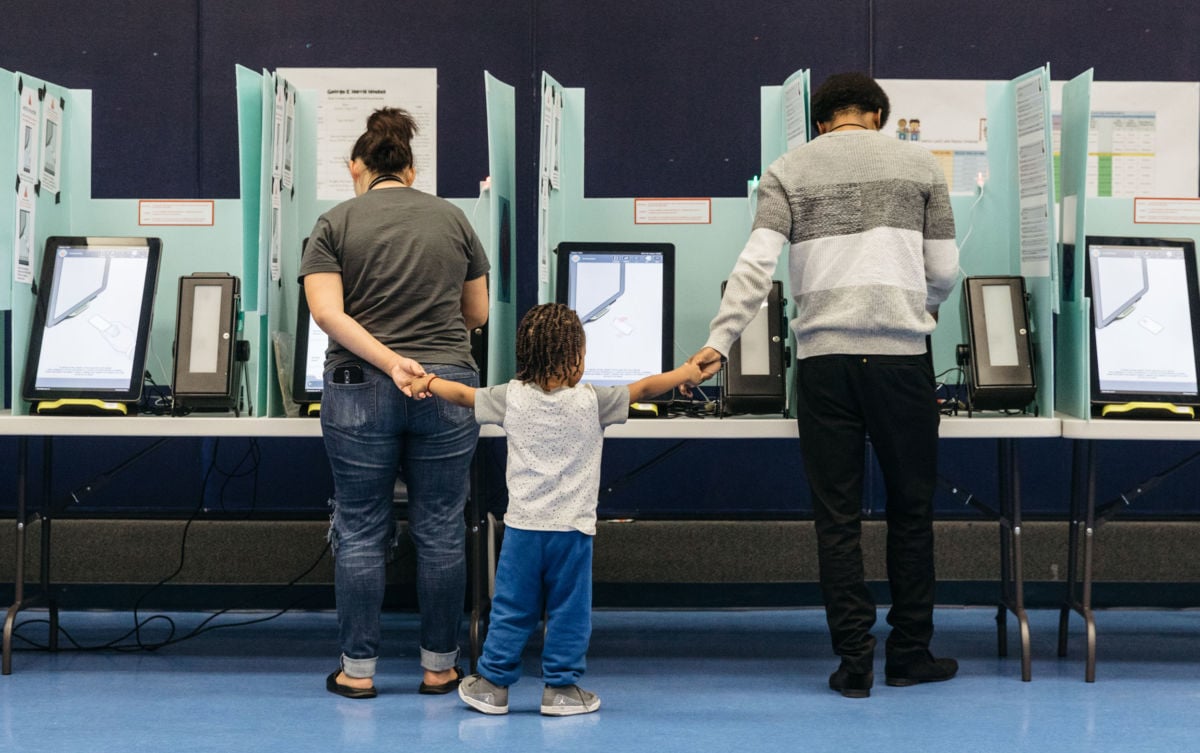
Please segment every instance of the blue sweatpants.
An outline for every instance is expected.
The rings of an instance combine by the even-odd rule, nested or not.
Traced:
[[[593,537],[577,531],[530,531],[508,527],[505,531],[497,570],[489,629],[477,667],[480,674],[495,685],[508,687],[521,677],[521,655],[530,636],[539,624],[544,609],[546,616],[546,630],[542,659],[543,678],[546,685],[556,687],[576,684],[586,667],[586,654],[591,632],[592,574]]]

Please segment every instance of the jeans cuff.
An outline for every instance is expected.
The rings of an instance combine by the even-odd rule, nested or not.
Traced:
[[[457,664],[459,653],[457,649],[455,651],[447,653],[436,653],[421,647],[420,654],[420,662],[423,669],[433,672],[442,672],[454,668]]]
[[[375,674],[377,658],[375,657],[364,659],[355,659],[348,657],[343,654],[341,659],[342,665],[342,670],[348,677],[360,679],[372,678]]]

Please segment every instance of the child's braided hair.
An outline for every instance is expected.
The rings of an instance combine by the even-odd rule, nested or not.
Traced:
[[[552,380],[569,380],[583,357],[584,339],[583,325],[575,311],[562,303],[546,303],[531,308],[522,319],[517,329],[516,344],[517,379],[523,382],[532,382],[544,387]]]

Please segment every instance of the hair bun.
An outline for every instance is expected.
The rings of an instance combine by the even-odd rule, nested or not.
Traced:
[[[418,127],[412,115],[401,108],[385,107],[375,111],[368,117],[366,130],[358,139],[351,153],[351,159],[361,159],[366,166],[375,173],[399,173],[413,165],[411,141],[417,133]]]

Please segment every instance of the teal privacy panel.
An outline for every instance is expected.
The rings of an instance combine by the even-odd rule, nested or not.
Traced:
[[[487,118],[489,175],[489,221],[482,237],[487,245],[492,269],[490,281],[490,309],[488,331],[488,381],[493,384],[508,382],[515,373],[515,341],[517,302],[516,279],[516,173],[515,96],[513,87],[485,72],[485,91]]]
[[[1061,212],[1059,255],[1060,261],[1060,308],[1056,323],[1055,354],[1055,406],[1059,412],[1078,417],[1088,417],[1090,410],[1090,308],[1084,298],[1084,276],[1087,272],[1083,230],[1086,226],[1086,193],[1088,142],[1091,116],[1090,99],[1093,71],[1089,69],[1064,85],[1062,95],[1060,163]]]

